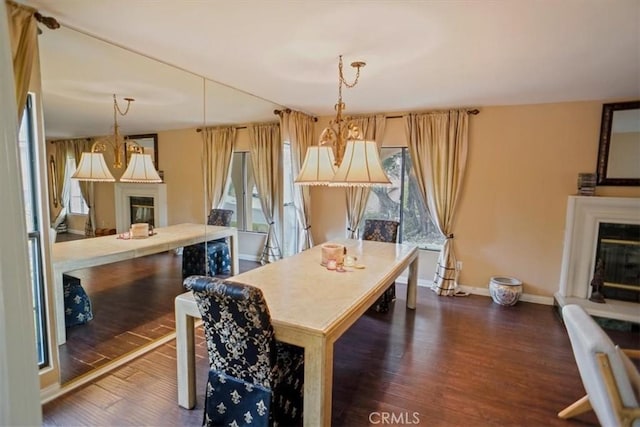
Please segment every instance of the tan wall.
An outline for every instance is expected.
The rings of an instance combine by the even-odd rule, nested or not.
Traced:
[[[493,107],[483,107],[479,115],[470,117],[470,130],[468,167],[455,228],[457,257],[464,263],[459,283],[470,286],[487,287],[490,275],[515,275],[525,283],[525,292],[536,295],[550,296],[557,290],[560,270],[567,196],[576,193],[577,173],[595,171],[602,104],[607,101]],[[159,132],[159,167],[164,171],[167,188],[169,225],[184,222],[204,222],[205,216],[201,161],[201,139],[194,129]],[[311,220],[313,236],[316,243],[344,237],[346,228],[346,207],[344,189],[312,186],[312,207]],[[97,226],[114,226],[113,184],[97,184]],[[388,119],[383,146],[406,146],[403,119]],[[432,280],[437,252],[420,251],[420,279]],[[640,187],[597,187],[597,195],[640,197]],[[240,248],[240,253],[253,254],[259,253],[259,239],[244,239],[252,243]],[[238,132],[238,152],[248,150],[248,132],[242,128]],[[329,117],[323,117],[316,123],[316,138],[327,123]]]
[[[495,107],[482,108],[480,114],[470,118],[468,167],[455,228],[457,258],[464,262],[459,282],[468,286],[487,287],[491,275],[513,275],[525,282],[525,293],[550,296],[557,291],[561,263],[567,196],[575,194],[578,172],[595,172],[596,166],[601,113],[603,101],[587,102]],[[314,187],[312,191],[312,231],[317,242],[345,236],[346,223],[344,193],[341,189]],[[407,146],[402,119],[388,119],[383,142],[385,146]],[[640,197],[640,187],[597,187],[597,195]],[[434,253],[421,251],[420,279],[432,280]],[[317,135],[326,124],[328,118],[318,120]]]

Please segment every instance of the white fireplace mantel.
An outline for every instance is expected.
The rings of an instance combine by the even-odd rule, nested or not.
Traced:
[[[602,304],[592,302],[588,300],[590,293],[590,283],[593,277],[595,257],[600,223],[640,224],[640,198],[606,197],[568,196],[563,255],[559,287],[559,292],[554,295],[561,306],[568,304],[578,304],[582,306],[592,315],[640,323],[640,304],[608,299],[606,303]]]
[[[167,208],[166,183],[151,184],[123,183],[116,183],[114,188],[116,227],[118,233],[127,232],[130,226],[130,197],[152,197],[154,201],[154,222],[157,227],[163,227],[167,226]]]

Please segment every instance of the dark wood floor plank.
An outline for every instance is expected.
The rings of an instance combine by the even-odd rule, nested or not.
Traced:
[[[566,332],[553,307],[520,302],[514,307],[498,306],[485,296],[439,297],[426,288],[419,288],[416,311],[405,309],[405,286],[398,285],[398,298],[388,314],[367,313],[335,343],[333,410],[332,424],[336,426],[365,426],[379,423],[381,415],[391,416],[424,426],[597,426],[597,418],[591,413],[566,421],[557,419],[557,412],[582,396],[584,392]],[[44,425],[128,425],[195,426],[201,424],[208,359],[202,328],[197,328],[196,336],[197,407],[193,410],[178,408],[176,394],[175,341],[171,341],[83,387],[44,406]],[[623,347],[640,348],[640,335],[636,332],[611,331],[610,336]]]

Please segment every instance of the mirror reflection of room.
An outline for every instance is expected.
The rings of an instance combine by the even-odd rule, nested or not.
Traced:
[[[607,176],[610,178],[636,179],[640,177],[640,109],[631,109],[614,111],[612,120],[609,150],[609,156],[607,166]]]
[[[275,121],[273,110],[278,106],[219,85],[191,73],[134,53],[63,26],[40,40],[47,158],[52,159],[49,199],[51,218],[57,243],[128,232],[134,223],[148,224],[150,229],[179,223],[206,223],[200,166],[202,139],[196,129],[229,121],[239,127],[237,138],[239,150],[248,147],[246,126],[240,124],[256,119],[256,111],[264,120]],[[64,343],[59,346],[60,377],[63,384],[76,382],[144,350],[162,344],[174,333],[173,298],[182,292],[182,258],[177,250],[114,263],[65,272],[63,279],[66,290],[73,289],[68,299],[82,299],[82,312],[65,306],[66,316]],[[70,178],[79,164],[78,156],[95,142],[113,133],[113,118],[110,110],[113,94],[118,108],[124,110],[126,97],[133,97],[126,115],[117,115],[118,128],[128,145],[139,141],[145,153],[152,154],[154,167],[164,178],[162,183],[119,183],[130,157],[130,151],[124,151],[123,168],[116,168],[114,150],[109,147],[103,152],[105,163],[117,182],[92,182],[90,195],[83,193],[84,182]],[[89,53],[96,59],[90,62],[84,60]],[[230,188],[242,191],[242,184]],[[172,198],[174,209],[169,206],[168,197]]]

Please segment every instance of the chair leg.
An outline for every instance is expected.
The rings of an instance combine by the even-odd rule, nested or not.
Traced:
[[[562,419],[566,419],[571,418],[586,412],[592,409],[588,396],[586,395],[570,405],[558,413],[558,417]]]

